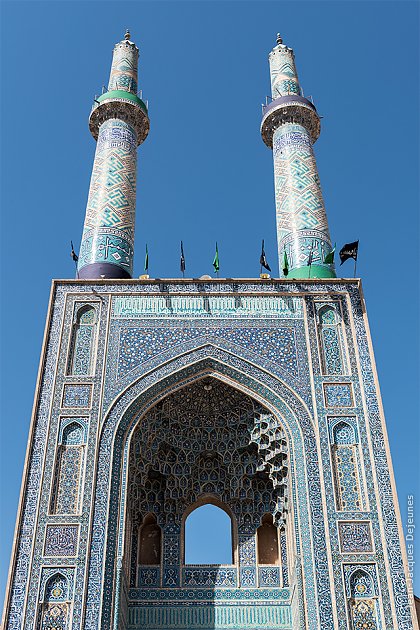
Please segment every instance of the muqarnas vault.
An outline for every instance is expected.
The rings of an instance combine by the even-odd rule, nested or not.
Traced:
[[[137,88],[138,49],[128,34],[115,47],[108,89],[94,102],[89,125],[97,143],[76,279],[53,282],[5,609],[5,626],[8,630],[187,629],[411,630],[419,627],[414,617],[403,538],[363,294],[359,280],[336,278],[326,215],[312,146],[320,134],[320,121],[314,104],[304,97],[297,76],[293,51],[279,39],[270,54],[272,101],[264,108],[261,130],[264,142],[273,150],[279,264],[288,277],[247,279],[132,279],[137,149],[149,132],[148,109]],[[225,511],[232,521],[232,562],[226,565],[190,565],[185,563],[185,520],[194,509],[209,502]]]

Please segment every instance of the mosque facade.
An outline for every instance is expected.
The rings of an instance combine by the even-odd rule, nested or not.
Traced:
[[[138,50],[129,33],[115,46],[108,89],[95,100],[88,125],[97,142],[76,280],[53,280],[4,612],[6,630],[173,630],[177,629],[310,630],[418,630],[382,406],[361,280],[338,278],[313,147],[320,133],[320,120],[313,102],[304,96],[298,78],[293,51],[279,38],[269,56],[272,97],[264,108],[260,134],[273,153],[278,252],[280,277],[172,279],[133,278],[137,150],[149,132],[148,107],[138,90]],[[189,565],[185,559],[185,522],[193,510],[210,503],[229,514],[232,532],[232,561],[225,565]]]

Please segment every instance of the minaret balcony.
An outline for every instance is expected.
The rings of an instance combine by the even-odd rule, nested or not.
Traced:
[[[89,120],[89,128],[95,140],[97,140],[101,124],[111,118],[117,118],[123,120],[132,126],[136,132],[138,145],[140,145],[146,138],[149,132],[150,126],[147,107],[143,100],[133,93],[123,90],[113,90],[103,94],[95,100],[92,109]]]
[[[309,131],[313,143],[317,140],[320,134],[320,118],[313,103],[304,97],[297,95],[288,95],[279,97],[267,105],[263,106],[263,117],[261,125],[261,133],[264,143],[271,149],[273,145],[273,135],[276,129],[281,125],[287,123],[293,123],[302,125]]]

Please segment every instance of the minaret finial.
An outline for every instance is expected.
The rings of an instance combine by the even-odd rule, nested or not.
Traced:
[[[125,40],[130,40],[131,36],[129,29],[127,27],[126,31],[125,36],[124,35]]]
[[[277,45],[279,45],[283,43],[282,37],[281,37],[280,33],[277,33],[277,35],[276,39]]]

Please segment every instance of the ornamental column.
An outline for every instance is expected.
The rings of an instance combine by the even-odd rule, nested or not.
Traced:
[[[320,119],[313,103],[304,97],[299,82],[296,69],[293,50],[282,43],[281,37],[277,35],[277,44],[269,55],[272,95],[272,102],[263,108],[261,131],[263,142],[273,150],[277,234],[279,265],[281,274],[284,266],[284,254],[286,253],[289,270],[287,278],[326,278],[335,277],[334,265],[325,263],[325,258],[332,250],[326,214],[317,167],[312,145],[320,136]]]
[[[115,45],[109,82],[107,91],[95,100],[89,120],[89,128],[97,143],[78,264],[78,277],[90,279],[105,278],[131,278],[133,268],[136,189],[137,148],[147,137],[149,130],[149,119],[146,105],[137,94],[137,74],[139,50],[130,39],[130,34],[127,30],[124,40]]]

